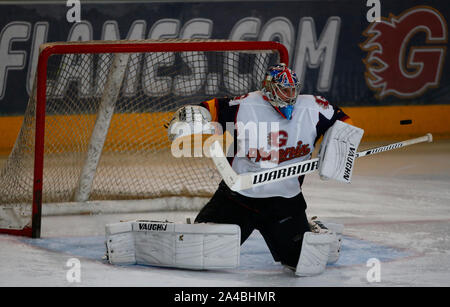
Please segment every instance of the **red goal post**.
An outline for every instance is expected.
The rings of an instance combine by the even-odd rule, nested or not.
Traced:
[[[140,116],[141,113],[147,116],[143,123],[155,120],[155,125],[159,127],[161,119],[159,117],[163,116],[168,111],[174,111],[174,107],[190,102],[201,102],[196,100],[201,98],[192,94],[193,90],[184,90],[180,84],[187,84],[187,86],[194,86],[197,90],[206,92],[201,95],[202,98],[208,96],[208,90],[203,88],[220,88],[219,84],[223,83],[225,78],[229,78],[229,76],[220,76],[218,72],[213,74],[214,80],[205,79],[205,73],[211,65],[209,54],[220,53],[230,54],[236,52],[236,55],[225,57],[225,62],[231,59],[239,61],[239,64],[229,64],[232,65],[241,65],[242,58],[246,58],[250,54],[263,54],[270,53],[276,55],[276,62],[283,62],[288,64],[289,60],[288,52],[282,44],[275,42],[260,42],[238,41],[214,40],[160,40],[154,41],[150,40],[136,41],[109,41],[73,42],[51,43],[41,45],[38,63],[35,83],[35,87],[31,96],[21,133],[17,141],[14,149],[7,162],[6,170],[2,170],[0,174],[0,183],[2,183],[2,198],[0,198],[0,233],[29,236],[35,238],[40,237],[41,227],[42,203],[45,202],[47,197],[44,188],[44,184],[49,185],[56,182],[56,179],[60,174],[52,176],[51,184],[46,182],[44,170],[45,166],[46,146],[51,147],[51,141],[47,141],[50,145],[46,144],[46,138],[55,137],[52,135],[46,135],[47,124],[46,120],[49,115],[57,117],[59,114],[57,108],[53,106],[49,111],[49,94],[52,90],[59,93],[52,96],[54,101],[58,101],[58,104],[67,104],[73,99],[75,108],[83,104],[88,105],[92,102],[85,103],[85,96],[90,91],[83,88],[92,86],[93,80],[101,75],[100,70],[101,66],[108,66],[105,81],[96,81],[102,89],[106,88],[110,92],[109,86],[114,89],[113,94],[109,94],[108,99],[110,100],[115,99],[123,104],[122,100],[130,100],[122,93],[127,90],[127,85],[124,84],[126,80],[136,80],[136,75],[151,71],[154,79],[161,78],[157,81],[158,86],[170,84],[172,86],[170,91],[178,91],[178,93],[170,93],[170,103],[171,109],[167,107],[170,104],[160,100],[162,90],[159,89],[148,94],[148,88],[152,87],[151,83],[144,86],[144,80],[134,87],[138,88],[141,87],[145,93],[144,87],[147,87],[147,93],[140,94],[139,99],[133,97],[134,101],[140,102],[145,100],[147,105],[149,98],[153,93],[160,104],[161,110],[157,109],[143,110],[122,110],[113,116]],[[125,64],[122,64],[122,72],[115,75],[119,75],[115,85],[111,86],[114,82],[109,80],[115,78],[111,76],[111,67],[116,67],[114,63],[106,65],[96,63],[91,67],[83,69],[87,76],[70,72],[84,63],[83,56],[92,54],[99,55],[100,58],[107,54],[128,54]],[[13,178],[17,172],[22,172],[23,167],[14,170],[15,165],[23,162],[18,162],[25,154],[15,152],[25,152],[33,150],[33,169],[31,194],[31,198],[27,196],[28,192],[24,192],[24,196],[17,197],[10,196],[12,190],[17,190],[16,185],[21,187],[30,185],[28,181],[24,182]],[[158,143],[160,139],[159,136],[153,141],[148,141],[148,135],[134,142],[152,143],[152,148],[143,150],[137,149],[134,147],[127,148],[120,153],[122,155],[138,152],[148,158],[149,152],[158,154],[159,147]],[[167,77],[164,75],[166,72],[161,72],[161,64],[158,69],[150,67],[152,64],[147,62],[147,57],[152,58],[151,54],[161,54],[165,56],[164,60],[157,60],[159,64],[164,63],[168,66],[180,62],[180,71],[167,69]],[[74,109],[65,114],[65,120],[69,119],[77,125],[93,112],[100,112],[98,111],[89,111]],[[205,170],[204,166],[199,167],[196,163],[194,166],[186,166],[189,170],[193,169],[196,174],[187,179],[182,177],[180,180],[182,187],[173,194],[181,193],[185,194],[186,186],[183,184],[189,180],[197,182],[201,172]],[[18,222],[17,225],[8,225],[8,219],[13,216],[19,220],[27,216],[28,209],[22,204],[27,202],[31,202],[31,218],[29,222]],[[56,77],[52,80],[49,79],[49,61],[56,55],[64,57],[58,61],[59,65],[56,69],[52,68]],[[155,192],[143,193],[137,198],[149,198],[170,195],[172,191],[166,191],[168,188],[162,188],[162,192]],[[257,60],[249,56],[249,67],[259,65],[261,66],[255,75],[261,76],[261,73],[268,67],[262,67],[271,64],[269,60],[263,59],[264,64],[256,64]],[[50,154],[61,163],[61,153],[70,147],[76,146],[64,144]],[[195,60],[187,60],[187,57],[193,55],[193,59],[197,59],[202,56],[207,63],[207,68],[198,68],[193,64]],[[69,189],[65,187],[58,191],[54,192],[57,196],[54,201],[50,196],[48,202],[56,202],[60,201],[69,202],[74,200],[72,199],[58,198],[60,194]],[[229,86],[235,89],[255,89],[256,81],[252,83],[253,87],[247,85],[243,86],[234,85],[235,80],[228,80]],[[32,149],[23,149],[24,147],[21,140],[26,138],[25,134],[29,138],[34,138],[34,145]],[[108,122],[107,127],[104,133],[101,146],[103,148],[107,132],[109,137],[112,133],[109,129],[109,125],[114,126],[114,123]],[[121,192],[111,198],[112,199],[118,195],[122,199],[133,199],[132,192],[124,196],[127,193]],[[191,77],[196,70],[201,71],[203,75],[200,79],[196,80]],[[131,60],[136,60],[141,67],[134,70],[131,69]],[[68,128],[67,135],[60,136],[61,139],[70,139],[75,138],[69,133],[73,128]],[[67,80],[62,78],[64,67],[69,67],[67,74]],[[111,151],[115,154],[122,145],[117,143]],[[66,130],[65,125],[61,126],[61,122],[58,122],[56,131],[61,130]],[[20,209],[16,210],[14,202],[20,203]],[[143,57],[138,54],[144,54],[145,64],[143,69],[142,67]],[[167,56],[174,53],[181,54],[181,61],[179,55],[175,56]],[[212,60],[219,62],[218,66],[226,66],[219,60]],[[58,84],[58,80],[63,80],[64,87]],[[129,141],[126,135],[118,140],[124,140]],[[27,117],[33,117],[35,113],[35,118],[27,122]],[[66,162],[62,162],[63,166],[67,163],[72,167],[71,162]],[[230,94],[242,94],[232,90]],[[96,96],[107,96],[108,94],[101,93]],[[256,71],[256,69],[251,68],[247,68],[248,71]],[[103,195],[98,199],[109,199]],[[211,93],[222,92],[212,89]],[[186,71],[190,71],[191,75],[185,75]],[[188,99],[185,99],[180,93],[185,94]],[[107,173],[106,177],[116,177]],[[251,77],[252,73],[242,74]],[[97,88],[89,90],[100,92]],[[117,134],[125,128],[119,128]],[[56,168],[56,167],[50,165],[49,169]],[[195,196],[198,190],[191,193]],[[80,170],[75,172],[78,177],[79,174]],[[68,194],[73,195],[74,192],[69,191]],[[72,97],[79,97],[78,101]],[[28,166],[31,162],[24,163]],[[77,149],[73,151],[85,151]],[[168,62],[167,58],[173,59]],[[11,186],[9,191],[6,187]],[[92,122],[89,127],[94,126]],[[162,76],[155,76],[160,73]],[[129,177],[136,177],[134,174]],[[65,170],[61,171],[64,175]],[[136,128],[137,131],[142,128]],[[58,180],[64,181],[64,178]],[[206,75],[207,79],[210,74]],[[100,116],[96,113],[97,118]],[[167,159],[166,155],[163,160]],[[93,181],[94,177],[89,180]],[[90,75],[95,75],[94,78]],[[165,84],[166,81],[170,83]],[[99,156],[96,163],[98,163]],[[157,164],[161,162],[154,162]]]

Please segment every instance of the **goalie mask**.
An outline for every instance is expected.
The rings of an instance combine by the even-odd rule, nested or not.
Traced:
[[[296,74],[283,63],[281,63],[269,68],[264,78],[261,91],[273,107],[287,119],[291,119],[294,104],[295,104],[301,88],[301,86]]]

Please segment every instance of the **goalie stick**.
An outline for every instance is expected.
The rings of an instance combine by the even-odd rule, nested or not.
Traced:
[[[232,168],[224,154],[222,147],[218,141],[215,141],[210,148],[210,154],[221,176],[229,188],[234,191],[239,191],[274,182],[311,173],[318,169],[318,158],[316,158],[300,162],[268,169],[263,171],[252,173],[237,174]],[[371,155],[400,148],[411,145],[423,142],[432,142],[432,135],[429,133],[424,136],[395,143],[362,151],[355,154],[355,158]]]

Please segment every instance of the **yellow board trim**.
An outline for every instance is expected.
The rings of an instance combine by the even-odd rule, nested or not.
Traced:
[[[218,122],[218,116],[216,108],[216,99],[214,98],[212,99],[204,102],[207,104],[208,104],[210,115],[211,113],[212,121]]]
[[[406,138],[424,135],[432,132],[434,139],[450,138],[450,105],[430,105],[428,106],[394,106],[372,107],[343,107],[342,109],[353,121],[354,125],[365,130],[363,141],[373,141]],[[411,124],[401,124],[401,121],[406,121],[411,119]]]
[[[8,117],[0,117],[0,155],[8,154],[11,150],[17,138],[19,132],[22,125],[23,120],[23,116],[12,116]]]
[[[397,139],[419,136],[429,133],[433,134],[434,139],[450,138],[450,105],[430,105],[428,106],[394,106],[372,107],[342,107],[343,111],[352,119],[353,124],[365,130],[363,141],[369,141]],[[119,114],[114,116],[112,123],[112,128],[116,125],[125,126],[129,131],[124,134],[123,128],[114,130],[118,133],[108,134],[107,144],[118,143],[137,143],[128,145],[138,148],[146,143],[159,143],[163,146],[168,146],[167,131],[160,123],[169,121],[173,113],[165,113],[139,114]],[[10,152],[18,135],[23,120],[23,116],[13,116],[9,117],[0,117],[0,154],[4,155]],[[47,121],[46,130],[53,122],[57,121],[57,127],[62,128],[61,123],[68,123],[88,121],[93,122],[92,116],[82,115],[74,115],[70,116],[49,116]],[[74,137],[70,131],[47,137],[47,141],[63,142]],[[143,140],[140,136],[148,135],[149,129],[152,129],[151,139]],[[411,124],[403,125],[399,123],[403,120],[411,120]],[[152,126],[151,122],[159,124]],[[214,102],[209,105],[215,107]]]

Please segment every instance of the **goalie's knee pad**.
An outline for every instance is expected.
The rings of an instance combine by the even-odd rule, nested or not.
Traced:
[[[106,244],[108,261],[113,264],[140,264],[191,269],[217,269],[234,268],[239,265],[240,249],[240,229],[238,225],[222,224],[180,224],[165,222],[141,221],[132,221],[106,225]]]
[[[320,274],[325,270],[327,263],[330,251],[330,246],[332,242],[336,240],[336,235],[333,233],[323,233],[305,232],[303,238],[302,247],[298,263],[296,268],[295,275],[300,276],[312,276]]]

